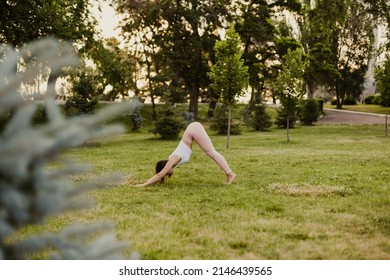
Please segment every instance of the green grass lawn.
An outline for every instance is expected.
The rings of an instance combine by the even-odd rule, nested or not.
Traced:
[[[232,185],[224,184],[226,177],[216,164],[195,145],[190,162],[175,169],[175,174],[163,184],[141,188],[132,185],[144,181],[154,174],[154,166],[157,161],[168,157],[179,142],[158,140],[144,128],[141,132],[129,133],[67,152],[72,156],[93,164],[94,169],[88,178],[119,171],[126,174],[128,178],[126,183],[89,192],[97,204],[91,209],[71,212],[48,220],[47,225],[26,228],[21,235],[42,231],[56,231],[68,224],[79,222],[87,223],[98,220],[113,220],[116,224],[116,232],[119,239],[132,241],[132,249],[139,252],[143,259],[390,259],[390,184],[389,180],[390,138],[383,137],[383,126],[356,125],[330,126],[298,126],[291,130],[291,142],[286,142],[286,130],[273,128],[268,132],[256,132],[243,128],[243,134],[231,137],[231,148],[226,150],[226,136],[218,136],[208,129],[209,124],[204,122],[217,150],[224,155],[237,176]]]
[[[133,183],[141,182],[153,175],[155,161],[167,157],[176,146],[177,141],[159,141],[147,132],[131,133],[110,139],[96,145],[70,151],[71,155],[94,164],[93,176],[113,171],[120,171],[128,174],[128,182],[119,186],[112,186],[90,193],[97,203],[93,209],[69,213],[50,220],[44,230],[55,230],[59,227],[76,221],[83,222],[105,219],[113,220],[117,224],[116,231],[120,239],[130,240],[143,259],[390,259],[390,188],[389,177],[390,139],[383,137],[381,126],[299,126],[291,131],[292,142],[286,143],[285,130],[273,129],[269,132],[259,132],[244,131],[242,135],[232,137],[230,150],[225,149],[226,137],[210,134],[215,146],[226,158],[238,176],[232,185],[224,185],[225,174],[195,145],[191,162],[176,168],[175,173],[165,184],[142,188],[132,187]]]

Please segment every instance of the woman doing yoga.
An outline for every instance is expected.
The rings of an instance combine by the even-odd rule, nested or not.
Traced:
[[[168,160],[162,160],[157,163],[156,168],[156,175],[155,175],[144,183],[136,186],[146,186],[158,183],[159,182],[164,182],[165,176],[171,176],[173,173],[173,169],[178,165],[188,162],[192,153],[192,142],[195,141],[207,155],[211,157],[220,167],[225,173],[227,177],[226,183],[230,185],[236,176],[236,175],[230,168],[224,157],[220,153],[216,151],[207,133],[202,125],[198,122],[194,122],[189,124],[184,133],[179,144],[172,154],[169,156]]]

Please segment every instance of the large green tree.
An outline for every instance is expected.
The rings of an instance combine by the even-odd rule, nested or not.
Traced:
[[[213,51],[214,44],[219,38],[217,29],[223,27],[229,16],[230,1],[224,0],[213,1],[201,0],[193,0],[189,1],[179,0],[144,1],[136,0],[114,0],[115,7],[118,12],[126,15],[122,27],[124,34],[129,36],[129,40],[142,33],[144,37],[143,42],[148,42],[147,48],[151,46],[156,46],[161,55],[152,57],[165,62],[156,73],[164,75],[170,73],[171,81],[170,86],[178,88],[185,88],[189,96],[189,110],[197,117],[198,109],[198,100],[205,91],[210,82],[207,76],[209,69],[210,55]]]
[[[335,83],[336,93],[336,97],[339,102],[338,106],[340,109],[346,97],[351,97],[355,99],[359,98],[363,92],[367,73],[370,61],[371,61],[374,42],[374,24],[372,15],[367,13],[360,0],[353,0],[349,2],[347,18],[344,24],[339,38],[340,44],[338,51],[338,62],[337,67],[340,74]]]
[[[209,66],[215,63],[215,57],[213,47],[216,41],[220,39],[219,33],[230,23],[235,24],[244,44],[244,54],[245,64],[249,67],[251,88],[256,96],[264,89],[264,82],[272,73],[271,61],[277,60],[278,52],[275,48],[275,38],[279,38],[278,30],[273,23],[281,10],[299,11],[300,5],[299,0],[277,1],[254,0],[248,1],[205,0],[177,1],[170,0],[152,1],[144,1],[114,0],[117,11],[126,15],[122,28],[125,34],[133,38],[142,34],[146,52],[149,47],[149,52],[154,58],[158,57],[159,67],[155,69],[155,75],[170,76],[170,85],[172,89],[168,92],[186,90],[189,95],[189,110],[196,114],[199,97],[207,97],[210,101],[210,113],[214,109],[219,96],[209,86],[210,82],[206,74],[209,70]],[[155,55],[150,49],[158,50],[160,55]]]
[[[132,75],[134,71],[134,66],[136,63],[134,58],[127,50],[120,47],[120,42],[115,38],[110,38],[103,41],[97,42],[93,48],[89,52],[96,65],[97,71],[97,79],[101,85],[100,92],[102,99],[113,101],[119,97],[128,97],[129,90],[134,90],[136,86]],[[107,90],[108,86],[111,86],[111,89]]]
[[[90,48],[95,42],[94,37],[97,22],[90,12],[90,4],[89,0],[55,0],[42,0],[38,1],[28,0],[9,0],[0,2],[0,9],[1,13],[0,20],[0,43],[11,45],[16,48],[20,48],[25,44],[36,39],[49,36],[55,37],[63,41],[76,42],[82,52]],[[52,91],[61,72],[51,71],[49,75],[49,85],[53,85]]]
[[[385,28],[388,32],[386,33],[387,39],[387,49],[390,49],[390,31],[389,33],[390,25],[390,2],[387,0],[363,0],[361,1],[367,5],[366,10],[368,11],[367,12],[373,15],[377,24],[385,26]]]
[[[341,108],[345,97],[350,96],[357,98],[362,92],[366,74],[371,56],[373,43],[373,18],[371,14],[366,11],[365,7],[360,0],[336,0],[331,2],[323,0],[316,0],[312,7],[313,1],[306,1],[306,18],[300,21],[300,25],[302,32],[301,40],[306,52],[309,56],[305,75],[306,85],[310,96],[321,86],[337,98],[337,108]]]
[[[386,57],[388,58],[384,61],[383,65],[379,66],[375,69],[375,78],[377,85],[378,90],[381,95],[383,104],[386,108],[385,125],[385,136],[387,136],[388,128],[387,130],[388,124],[388,108],[390,105],[390,57]]]
[[[296,44],[296,40],[292,38],[291,34],[287,34],[282,32],[279,25],[278,14],[282,11],[288,11],[292,13],[300,12],[301,8],[300,1],[296,0],[290,1],[276,1],[272,2],[264,0],[251,0],[249,1],[238,1],[237,7],[238,13],[236,28],[244,44],[244,49],[243,56],[245,63],[248,67],[250,76],[250,86],[252,91],[250,103],[258,104],[261,100],[264,92],[267,80],[272,80],[276,70],[274,62],[287,53],[287,49],[292,49],[296,48],[291,44]]]

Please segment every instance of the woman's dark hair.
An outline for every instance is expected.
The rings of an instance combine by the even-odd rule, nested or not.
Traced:
[[[161,160],[157,162],[155,170],[156,170],[156,174],[160,172],[165,166],[168,161],[169,160]],[[163,183],[165,180],[165,175],[160,181],[160,183]],[[169,177],[171,176],[170,174]]]

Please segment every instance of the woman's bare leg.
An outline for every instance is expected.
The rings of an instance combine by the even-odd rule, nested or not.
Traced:
[[[236,176],[229,166],[227,162],[223,156],[217,151],[215,149],[207,133],[202,125],[198,122],[194,122],[189,125],[184,133],[182,138],[185,142],[192,143],[193,139],[199,145],[204,152],[214,160],[227,175],[227,183],[229,184],[233,181]]]

